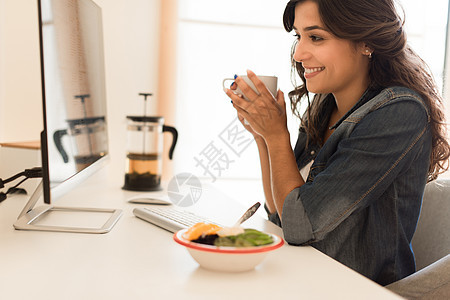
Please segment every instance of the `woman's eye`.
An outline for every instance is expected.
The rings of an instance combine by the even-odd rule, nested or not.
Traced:
[[[294,38],[295,36],[299,41],[301,37],[300,34],[294,34]]]
[[[311,35],[310,37],[313,42],[315,42],[323,40],[324,39],[320,37],[315,35]]]

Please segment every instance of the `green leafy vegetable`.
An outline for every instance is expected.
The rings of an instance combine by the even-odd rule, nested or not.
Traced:
[[[232,236],[219,237],[214,241],[214,245],[217,246],[240,247],[245,247],[260,246],[269,244],[273,243],[273,238],[269,235],[254,229],[245,229],[243,233],[238,235]]]

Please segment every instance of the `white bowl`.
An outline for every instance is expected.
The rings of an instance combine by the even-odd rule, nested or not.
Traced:
[[[193,259],[198,262],[200,266],[206,269],[217,271],[230,272],[240,272],[252,270],[259,264],[260,264],[268,253],[279,248],[284,245],[284,240],[276,235],[267,233],[272,236],[274,242],[268,245],[251,247],[219,247],[192,242],[182,237],[186,229],[175,232],[173,237],[176,242],[186,247]]]

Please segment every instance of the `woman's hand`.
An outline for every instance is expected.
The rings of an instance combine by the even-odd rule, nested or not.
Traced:
[[[242,78],[237,77],[235,82],[230,89],[235,89],[237,85],[248,100],[239,95],[234,94],[231,90],[227,89],[226,94],[232,99],[233,105],[237,111],[239,119],[246,129],[250,131],[256,138],[258,134],[263,137],[266,141],[271,138],[275,137],[284,132],[287,133],[286,109],[285,107],[284,94],[279,90],[275,98],[260,79],[252,72],[248,70],[247,74],[249,78],[253,83],[257,89],[256,93]],[[245,123],[244,119],[249,123]]]
[[[262,138],[258,133],[254,131],[250,124],[241,114],[237,113],[237,116],[239,120],[246,130],[252,134],[255,139]]]
[[[246,130],[252,134],[255,139],[262,138],[262,137],[253,130],[250,125],[245,119],[243,116],[238,113],[237,114],[238,120],[239,120]],[[235,90],[237,89],[237,85],[234,81],[230,87],[230,89],[234,91]],[[241,95],[235,95],[241,98],[243,98],[243,96]],[[232,94],[234,94],[233,92]]]

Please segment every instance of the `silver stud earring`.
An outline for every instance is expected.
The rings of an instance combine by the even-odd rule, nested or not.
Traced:
[[[372,57],[372,52],[371,52],[367,49],[366,48],[365,52],[368,56],[370,60]]]

